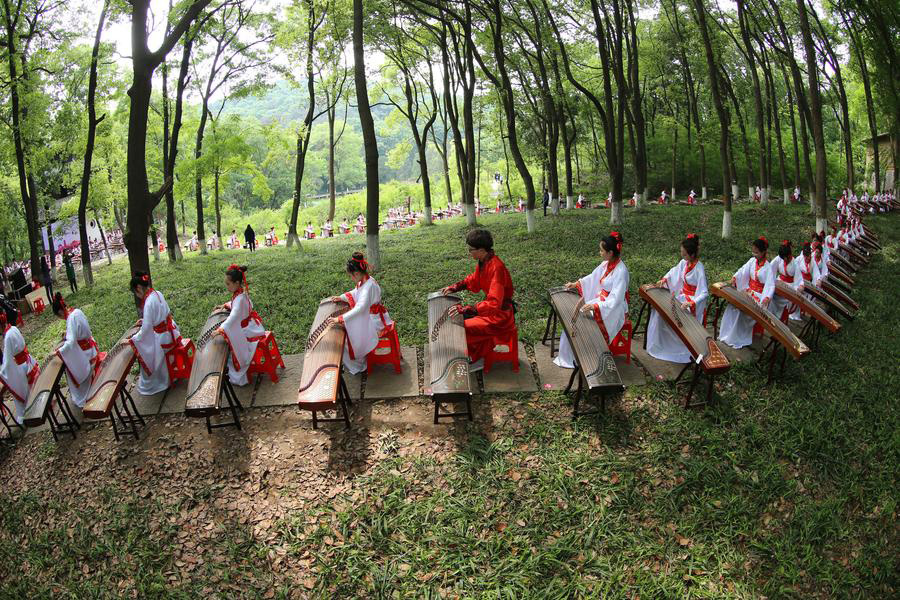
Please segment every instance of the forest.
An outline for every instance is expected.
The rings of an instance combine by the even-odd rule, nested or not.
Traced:
[[[249,224],[286,231],[293,246],[306,221],[366,215],[369,262],[378,265],[378,225],[386,210],[411,195],[428,225],[436,207],[461,202],[471,225],[476,221],[474,207],[497,172],[503,176],[503,196],[527,201],[527,231],[535,229],[534,211],[547,191],[555,214],[580,193],[597,201],[611,195],[610,223],[621,223],[633,192],[639,209],[662,189],[679,199],[693,189],[704,200],[724,203],[722,237],[731,235],[731,204],[761,190],[761,204],[785,203],[797,187],[822,230],[832,201],[842,188],[878,192],[900,149],[900,66],[895,45],[900,36],[900,7],[885,0],[738,0],[732,3],[703,0],[174,0],[103,0],[102,4],[53,0],[2,0],[2,134],[0,138],[0,259],[29,261],[36,273],[45,232],[77,218],[85,282],[92,282],[87,220],[123,234],[132,270],[150,270],[148,239],[165,241],[169,261],[181,261],[181,243],[195,230],[200,241]],[[889,150],[870,143],[887,133]]]

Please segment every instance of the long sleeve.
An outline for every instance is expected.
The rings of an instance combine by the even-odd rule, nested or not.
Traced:
[[[756,258],[752,258],[742,266],[739,270],[735,272],[734,277],[737,285],[737,289],[742,290],[746,290],[749,285],[750,271]]]
[[[362,285],[351,295],[355,298],[355,303],[352,303],[352,308],[342,315],[343,321],[349,321],[361,314],[368,314],[370,306],[370,286],[366,285]]]
[[[694,268],[697,278],[696,292],[693,296],[693,301],[695,305],[701,305],[707,301],[709,296],[708,285],[704,267],[702,263],[698,263]]]
[[[666,281],[668,289],[674,294],[677,294],[680,289],[680,281],[681,275],[684,269],[684,265],[685,261],[682,259],[681,261],[670,269],[664,277]]]
[[[491,316],[499,312],[504,301],[505,287],[497,269],[491,269],[489,273],[490,279],[489,285],[487,290],[485,290],[486,296],[484,300],[476,303],[475,308],[478,315],[485,316]]]
[[[763,275],[764,281],[763,279],[764,288],[760,299],[767,299],[771,300],[774,294],[775,284],[775,278],[774,269],[772,268],[771,263],[759,270]]]
[[[598,298],[598,306],[602,308],[609,307],[616,307],[625,303],[625,294],[627,290],[629,281],[629,275],[622,262],[618,268],[622,269],[618,274],[617,272],[611,288],[609,294],[602,300]]]

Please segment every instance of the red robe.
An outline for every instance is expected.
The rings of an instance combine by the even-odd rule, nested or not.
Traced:
[[[454,292],[465,289],[474,293],[484,291],[487,297],[473,306],[463,306],[461,312],[465,318],[464,322],[469,356],[473,362],[483,358],[494,347],[496,338],[504,339],[515,326],[512,298],[514,290],[510,275],[504,263],[496,255],[492,254],[478,265],[474,273],[449,288]]]

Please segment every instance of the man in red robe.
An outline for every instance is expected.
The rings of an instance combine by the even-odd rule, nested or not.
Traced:
[[[457,283],[443,288],[442,292],[446,294],[466,290],[475,293],[483,291],[486,295],[485,299],[473,305],[459,305],[451,309],[451,316],[458,313],[463,315],[469,356],[471,362],[470,371],[483,368],[483,359],[493,348],[498,340],[506,341],[511,330],[515,327],[513,295],[514,291],[510,275],[504,263],[494,254],[492,236],[488,230],[478,229],[469,232],[466,238],[469,255],[478,262],[475,272]]]

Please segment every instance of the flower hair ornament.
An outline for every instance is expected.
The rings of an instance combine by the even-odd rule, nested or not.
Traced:
[[[610,236],[617,240],[617,246],[616,246],[618,251],[621,251],[622,247],[622,239],[620,233],[616,231],[610,231]]]
[[[227,267],[226,271],[237,271],[241,273],[241,280],[242,286],[246,289],[249,287],[247,283],[246,276],[246,271],[241,269],[239,265],[232,263]]]

